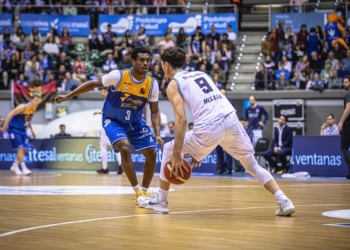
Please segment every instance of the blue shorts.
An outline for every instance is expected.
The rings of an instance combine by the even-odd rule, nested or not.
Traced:
[[[13,150],[17,150],[23,148],[28,148],[28,143],[29,143],[26,131],[24,131],[16,129],[11,129],[9,128],[7,132],[8,132],[13,149]]]
[[[113,146],[115,152],[119,151],[114,147],[114,143],[122,139],[128,139],[129,141],[134,147],[136,151],[142,150],[148,148],[156,147],[155,139],[153,137],[151,129],[149,128],[144,120],[142,120],[132,123],[125,124],[112,121],[104,116],[103,119],[103,126],[105,130],[106,134],[110,141]]]

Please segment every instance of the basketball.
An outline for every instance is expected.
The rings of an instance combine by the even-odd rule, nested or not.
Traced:
[[[170,172],[172,171],[172,167],[170,163],[165,166],[164,171],[165,176],[167,180],[171,183],[175,185],[179,185],[183,184],[191,177],[192,169],[189,163],[189,162],[184,159],[183,160],[183,165],[188,169],[188,173],[187,171],[183,169],[183,173],[184,175],[182,178],[180,175],[180,171],[179,174],[176,178],[176,174],[174,171],[171,177],[170,176]]]

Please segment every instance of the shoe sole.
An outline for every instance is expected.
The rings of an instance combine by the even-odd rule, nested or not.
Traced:
[[[291,216],[294,212],[295,214],[295,208],[292,208],[287,210],[282,214],[285,216]]]

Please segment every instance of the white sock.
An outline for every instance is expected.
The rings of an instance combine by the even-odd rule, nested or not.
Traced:
[[[140,190],[141,190],[141,187],[139,185],[139,184],[133,187],[133,188],[135,192],[135,193]]]
[[[275,192],[274,195],[278,202],[279,203],[281,203],[289,199],[288,198],[285,194],[284,194],[282,190],[279,190]]]
[[[148,190],[149,189],[145,187],[141,187],[142,190],[145,194]]]
[[[16,160],[13,164],[14,166],[18,167],[19,165],[19,161]]]
[[[27,168],[25,162],[21,162],[23,163],[20,163],[20,165],[22,169],[22,170]]]
[[[159,196],[159,201],[162,202],[167,201],[168,193],[169,191],[168,190],[164,190],[160,188],[159,189],[159,194],[158,198]]]

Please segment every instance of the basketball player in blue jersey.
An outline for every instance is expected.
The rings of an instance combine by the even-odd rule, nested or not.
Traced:
[[[216,86],[210,76],[203,72],[198,71],[190,72],[186,72],[182,69],[185,58],[185,52],[179,47],[175,47],[165,49],[162,55],[162,67],[168,79],[171,79],[166,91],[169,99],[173,106],[175,117],[175,139],[169,142],[164,145],[160,176],[160,186],[158,194],[153,197],[148,197],[142,196],[138,197],[139,206],[149,209],[157,213],[165,214],[169,213],[168,202],[168,195],[170,184],[167,180],[164,173],[165,166],[171,164],[176,176],[183,176],[183,171],[188,171],[183,165],[182,154],[190,154],[192,159],[191,162],[192,167],[198,167],[203,159],[219,145],[230,155],[240,161],[248,173],[256,177],[263,186],[274,195],[278,203],[278,209],[275,215],[282,216],[289,216],[295,212],[295,208],[291,200],[283,193],[270,173],[259,165],[254,156],[254,151],[250,139],[242,125],[239,121],[234,108]],[[185,110],[185,106],[191,111],[194,121],[194,125],[193,130],[186,132],[186,128],[187,120]]]
[[[67,95],[60,95],[55,98],[56,103],[61,103],[73,97],[87,92],[100,87],[109,87],[108,94],[105,100],[102,112],[102,124],[108,138],[116,151],[121,153],[122,166],[125,173],[136,194],[137,197],[146,193],[154,174],[156,166],[156,152],[155,148],[157,143],[163,147],[164,143],[160,136],[160,113],[158,107],[158,99],[159,87],[157,81],[147,74],[151,62],[150,51],[144,47],[135,47],[132,51],[131,56],[133,67],[129,69],[121,70],[115,70],[99,79],[86,82],[78,87]],[[141,151],[146,159],[143,171],[144,172],[142,186],[139,186],[131,156],[130,143],[137,150]],[[156,138],[154,139],[150,129],[142,118],[143,109],[148,102],[150,103],[151,114],[151,118]]]
[[[34,138],[35,134],[32,128],[31,124],[31,120],[37,108],[41,101],[40,96],[35,94],[30,97],[30,102],[20,104],[8,114],[6,121],[2,129],[2,133],[6,133],[6,129],[10,137],[11,143],[14,150],[17,150],[17,158],[11,167],[11,169],[15,174],[20,175],[30,175],[31,171],[26,167],[24,160],[24,156],[27,150],[28,144],[28,139],[26,130],[28,126]]]

